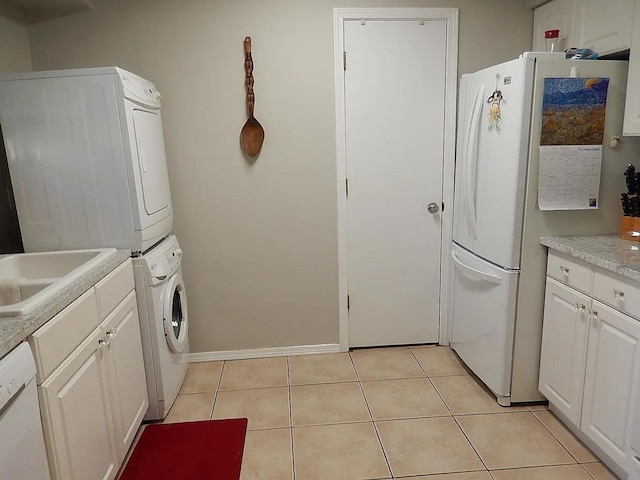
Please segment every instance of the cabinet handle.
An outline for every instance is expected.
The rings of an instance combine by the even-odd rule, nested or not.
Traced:
[[[614,298],[618,298],[623,299],[624,297],[624,291],[619,290],[614,288],[613,290],[613,294]]]
[[[569,273],[569,269],[568,267],[560,266],[560,273],[563,275],[567,276]]]
[[[582,304],[576,303],[576,311],[584,313],[586,310],[586,305]]]
[[[117,333],[115,329],[112,329],[106,332],[106,336],[109,338],[115,338],[117,335]]]
[[[108,340],[101,338],[102,339],[98,339],[99,348],[106,347],[110,345],[110,344],[109,340]]]

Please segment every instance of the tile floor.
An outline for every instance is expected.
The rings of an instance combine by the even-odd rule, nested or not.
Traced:
[[[617,478],[543,406],[500,407],[466,370],[451,350],[445,347],[423,346],[357,350],[350,353],[312,355],[191,364],[181,392],[165,422],[241,417],[249,418],[241,480],[351,480],[405,478],[420,480],[606,480]]]

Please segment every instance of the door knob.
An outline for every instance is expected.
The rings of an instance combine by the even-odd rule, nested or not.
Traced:
[[[433,214],[438,212],[439,211],[439,207],[437,203],[433,202],[431,202],[427,207],[428,212]]]

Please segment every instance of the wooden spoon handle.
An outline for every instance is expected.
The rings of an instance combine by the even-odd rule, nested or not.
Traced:
[[[254,111],[255,97],[253,87],[254,83],[253,72],[253,62],[251,54],[251,39],[248,35],[244,40],[245,62],[245,67],[246,77],[245,81],[247,92],[247,109],[249,118],[254,117]]]

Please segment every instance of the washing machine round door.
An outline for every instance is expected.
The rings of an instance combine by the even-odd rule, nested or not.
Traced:
[[[187,341],[187,329],[188,325],[187,318],[187,302],[185,289],[181,275],[177,274],[170,277],[165,288],[163,311],[163,321],[165,336],[169,347],[173,352],[180,353],[184,352]]]

